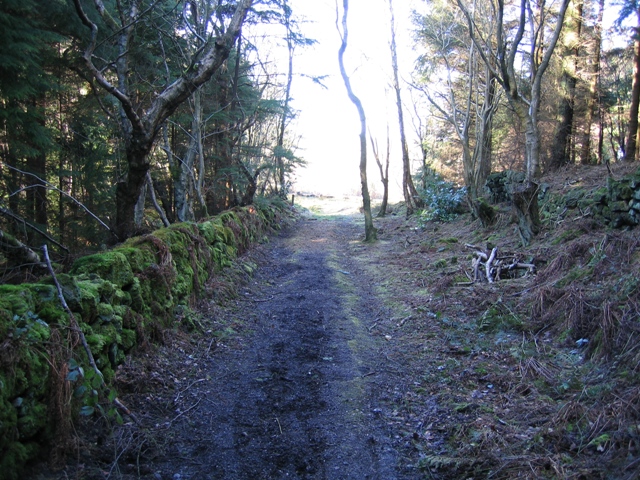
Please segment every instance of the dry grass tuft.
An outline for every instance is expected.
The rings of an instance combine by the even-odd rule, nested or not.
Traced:
[[[72,400],[72,385],[67,379],[69,371],[68,364],[71,350],[64,347],[60,331],[54,327],[51,331],[49,347],[50,375],[49,379],[50,383],[49,414],[51,423],[54,427],[54,437],[53,446],[49,456],[49,464],[55,471],[65,465],[66,458],[69,453],[77,449],[77,438],[74,434],[73,429]],[[69,332],[66,344],[73,342]]]

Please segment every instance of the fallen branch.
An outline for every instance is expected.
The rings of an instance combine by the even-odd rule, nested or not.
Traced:
[[[40,267],[44,267],[44,264],[42,263],[38,254],[30,248],[11,235],[7,234],[0,230],[0,251],[4,252],[5,256],[17,265],[34,265]]]
[[[465,247],[475,250],[473,253],[474,257],[471,264],[473,275],[466,275],[470,278],[470,282],[466,282],[458,283],[458,285],[468,285],[480,281],[486,281],[489,283],[493,283],[503,278],[512,278],[514,270],[527,270],[526,274],[534,274],[536,266],[532,263],[521,262],[518,254],[508,253],[498,254],[498,247],[493,247],[490,252],[485,252],[475,245],[470,244],[466,244]]]
[[[497,247],[494,247],[491,252],[490,256],[489,257],[486,261],[485,266],[486,276],[489,283],[493,283],[492,269],[493,265],[492,265],[496,257],[497,249]]]

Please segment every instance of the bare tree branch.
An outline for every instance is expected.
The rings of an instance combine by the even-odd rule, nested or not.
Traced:
[[[45,238],[50,242],[68,253],[69,253],[69,249],[65,246],[61,244],[48,234],[18,215],[12,212],[8,209],[0,207],[0,214],[4,215],[13,219],[23,224],[27,227],[35,231],[41,235]]]
[[[84,204],[79,201],[74,197],[68,194],[57,187],[36,175],[32,173],[23,171],[17,168],[7,164],[3,162],[0,162],[0,165],[4,166],[15,171],[24,175],[31,176],[39,181],[48,188],[61,194],[67,197],[84,210],[99,223],[106,229],[110,232],[115,236],[115,232],[105,223],[98,217],[89,210]]]

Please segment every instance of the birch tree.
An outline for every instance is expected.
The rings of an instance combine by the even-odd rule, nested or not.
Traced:
[[[477,45],[469,40],[466,24],[459,17],[459,12],[445,2],[433,2],[429,14],[419,20],[418,38],[425,51],[420,59],[419,66],[421,77],[417,88],[421,90],[440,118],[452,126],[461,147],[463,172],[469,206],[474,214],[485,226],[490,224],[494,217],[492,210],[479,201],[483,186],[491,170],[492,136],[493,117],[499,104],[500,97],[492,69],[485,65],[477,51]],[[480,14],[475,3],[472,15],[482,15],[484,31],[490,33],[495,26],[484,15]]]
[[[514,207],[519,219],[518,229],[523,244],[528,245],[540,229],[540,222],[537,199],[538,187],[537,180],[541,174],[540,161],[540,145],[539,114],[542,95],[542,81],[556,46],[562,30],[564,19],[570,0],[560,0],[557,13],[552,12],[542,0],[520,0],[519,5],[505,5],[505,0],[491,0],[496,16],[497,27],[490,37],[486,38],[479,35],[475,17],[463,0],[456,0],[458,6],[466,17],[470,35],[486,65],[492,72],[504,91],[525,132],[525,182],[521,185],[514,185],[512,194]],[[525,67],[525,75],[519,75],[521,67]],[[514,16],[508,15],[513,11]]]
[[[351,84],[350,78],[347,73],[344,62],[344,55],[348,45],[348,27],[347,23],[349,3],[348,0],[343,0],[343,11],[341,23],[341,29],[337,27],[341,38],[341,43],[338,54],[339,66],[342,78],[349,98],[356,108],[359,116],[361,128],[359,137],[360,143],[360,161],[359,168],[364,211],[365,227],[365,242],[371,242],[377,240],[377,232],[372,219],[370,195],[368,190],[367,173],[367,146],[366,137],[367,127],[365,111],[360,98],[355,94]]]
[[[398,71],[398,66],[394,12],[393,5],[393,0],[389,0],[389,5],[391,32],[391,38],[390,45],[392,65],[393,81],[393,88],[395,93],[398,116],[398,123],[402,155],[403,174],[402,183],[407,215],[412,215],[416,209],[424,207],[424,203],[420,197],[416,189],[412,178],[409,153],[405,129],[402,99]]]

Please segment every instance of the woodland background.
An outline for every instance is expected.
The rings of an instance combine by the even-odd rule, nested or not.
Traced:
[[[163,338],[164,331],[199,329],[188,307],[197,296],[223,294],[229,286],[214,276],[229,268],[229,284],[257,268],[248,261],[233,264],[238,255],[285,221],[294,171],[303,166],[291,97],[296,55],[311,54],[313,44],[288,0],[66,0],[0,0],[0,274],[0,443],[3,453],[0,478],[17,478],[22,467],[52,443],[51,464],[65,461],[77,411],[121,420],[111,382],[129,352]],[[427,284],[434,320],[410,326],[407,339],[421,346],[434,339],[433,349],[451,347],[440,342],[448,315],[461,315],[458,352],[473,359],[496,346],[485,334],[510,331],[520,346],[507,371],[496,364],[495,382],[511,371],[509,424],[488,417],[482,429],[468,429],[468,418],[442,426],[444,453],[420,458],[421,467],[448,470],[456,479],[460,468],[483,472],[495,467],[509,474],[527,467],[564,477],[563,472],[604,471],[613,464],[632,479],[637,469],[640,388],[637,381],[638,337],[637,225],[640,221],[640,173],[633,174],[639,151],[640,57],[640,4],[634,0],[610,4],[602,0],[468,0],[422,2],[412,18],[416,52],[420,55],[411,78],[399,76],[395,38],[394,2],[389,0],[389,62],[393,73],[389,88],[397,107],[386,122],[400,137],[398,152],[392,151],[391,133],[376,138],[367,129],[367,108],[349,82],[347,0],[342,0],[336,22],[342,78],[361,119],[360,161],[366,241],[377,238],[368,194],[367,161],[378,166],[383,194],[373,214],[406,213],[409,219],[389,215],[384,221],[394,236],[404,282],[394,296],[409,299],[416,315],[423,311]],[[486,278],[467,278],[457,260],[469,256],[466,238],[473,238],[476,272],[487,271]],[[453,391],[434,380],[433,391],[417,392],[416,405],[426,405],[421,395],[453,395]],[[388,205],[389,182],[402,183],[403,205]],[[471,393],[478,386],[461,363],[456,388],[467,382]],[[54,288],[56,271],[71,309],[64,311]],[[411,157],[407,129],[419,134],[418,158]],[[474,302],[450,302],[460,287],[469,288]],[[534,432],[526,426],[532,408],[543,418]],[[514,277],[505,266],[507,257],[525,270]],[[401,178],[390,178],[389,163],[402,163]],[[54,267],[44,266],[40,248],[46,243]],[[81,334],[96,360],[92,363],[79,347]],[[580,363],[557,361],[568,350]],[[517,252],[497,255],[497,242]],[[505,287],[494,288],[502,273],[509,277]],[[520,457],[498,447],[510,444]],[[285,53],[272,62],[273,48]],[[436,361],[423,347],[426,363]],[[456,414],[468,416],[466,403]],[[540,347],[539,336],[552,340]]]
[[[303,26],[286,0],[254,2],[162,1],[101,2],[63,1],[46,2],[2,0],[2,52],[0,71],[1,125],[0,228],[22,244],[37,247],[45,241],[59,254],[95,249],[169,223],[202,219],[236,205],[248,205],[258,196],[285,195],[291,192],[291,173],[305,162],[296,149],[300,133],[290,128],[297,112],[291,107],[291,84],[296,80],[295,55],[311,53],[314,39],[305,37]],[[412,79],[398,79],[396,62],[394,87],[401,117],[387,119],[392,130],[413,128],[419,134],[421,158],[410,158],[403,131],[403,187],[409,214],[455,189],[478,216],[484,218],[478,202],[486,193],[484,184],[490,172],[508,169],[524,171],[528,182],[571,163],[586,165],[635,160],[637,155],[638,107],[640,96],[636,27],[639,8],[634,0],[606,6],[604,0],[553,2],[423,2],[413,18],[416,51],[421,54]],[[384,164],[395,157],[386,138],[369,138],[385,185]],[[226,50],[209,71],[205,71],[216,38],[227,40]],[[165,94],[179,82],[194,86],[167,105]],[[529,224],[522,239],[529,242],[537,230],[535,211]],[[286,61],[266,60],[275,48],[284,48]],[[236,10],[249,11],[239,24],[233,23]],[[395,55],[394,30],[389,30],[390,53]]]

